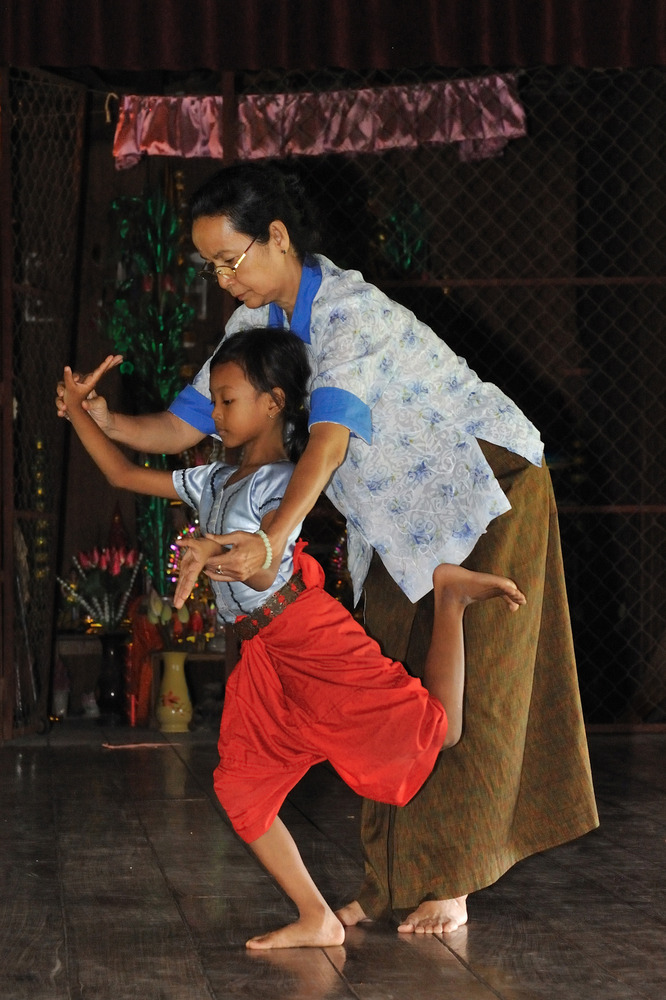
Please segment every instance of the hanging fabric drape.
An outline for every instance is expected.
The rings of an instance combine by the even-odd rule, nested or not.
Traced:
[[[494,74],[482,77],[414,85],[317,92],[241,95],[238,100],[237,157],[242,160],[331,153],[370,153],[429,144],[457,143],[462,160],[479,159],[499,154],[509,140],[526,135],[525,114],[518,96],[515,74]],[[131,167],[145,154],[221,159],[223,155],[222,116],[223,100],[222,96],[126,96],[121,101],[113,151],[118,170]]]
[[[533,66],[628,67],[666,65],[666,9],[662,0],[448,0],[420,0],[415,4],[397,0],[160,0],[159,4],[138,0],[86,0],[85,4],[68,0],[6,0],[0,6],[0,65],[59,67],[94,67],[104,70],[155,71],[200,69],[249,71],[267,68],[306,71],[329,67],[361,70],[433,67],[529,67]]]

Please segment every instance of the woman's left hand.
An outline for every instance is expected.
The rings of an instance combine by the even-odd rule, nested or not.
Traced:
[[[227,548],[224,552],[207,560],[204,571],[210,579],[223,582],[246,581],[262,569],[266,556],[266,548],[261,537],[255,534],[241,531],[236,531],[231,533],[223,535],[205,534],[207,538]]]

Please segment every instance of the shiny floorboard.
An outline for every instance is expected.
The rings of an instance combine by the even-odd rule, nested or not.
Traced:
[[[393,926],[373,924],[350,929],[344,946],[331,949],[302,949],[256,955],[242,947],[248,937],[293,919],[290,904],[228,827],[212,793],[211,773],[216,761],[215,735],[207,730],[168,738],[157,733],[66,721],[46,736],[25,738],[0,747],[0,997],[4,1000],[211,1000],[343,1000],[662,1000],[666,995],[666,734],[594,735],[590,741],[602,825],[598,832],[519,864],[497,884],[470,899],[470,923],[453,934],[428,938],[398,935]],[[359,801],[328,767],[315,768],[292,794],[282,813],[326,897],[336,906],[353,897],[362,872],[358,841]]]

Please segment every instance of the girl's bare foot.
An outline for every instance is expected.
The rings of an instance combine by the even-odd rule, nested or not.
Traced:
[[[266,934],[249,939],[246,943],[246,948],[253,950],[267,950],[281,948],[308,947],[328,947],[339,946],[344,942],[345,934],[344,927],[331,910],[322,917],[302,917],[293,923]]]
[[[447,900],[425,901],[399,925],[398,931],[402,933],[430,934],[435,933],[451,933],[467,922],[468,917],[466,903],[467,895]]]
[[[370,920],[365,913],[358,901],[354,901],[335,911],[336,916],[342,924],[346,927],[354,926],[361,922]]]
[[[513,612],[526,603],[525,596],[512,580],[491,574],[475,572],[456,565],[443,563],[437,566],[433,574],[433,582],[437,596],[443,599],[450,599],[465,605],[498,597],[503,598]]]

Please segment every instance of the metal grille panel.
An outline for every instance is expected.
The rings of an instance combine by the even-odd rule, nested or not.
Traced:
[[[15,559],[16,567],[16,724],[20,727],[39,725],[45,715],[52,656],[52,631],[57,537],[63,473],[63,424],[55,418],[53,406],[54,387],[62,372],[63,359],[69,357],[75,313],[76,272],[85,90],[40,72],[10,70],[12,229],[13,342]]]
[[[539,68],[520,72],[520,92],[528,117],[528,137],[510,142],[501,157],[473,163],[460,163],[455,146],[428,147],[373,156],[303,157],[298,162],[309,188],[317,193],[324,223],[323,251],[342,266],[356,267],[433,327],[485,379],[496,382],[518,402],[543,433],[558,500],[584,710],[588,723],[666,722],[666,348],[665,344],[666,294],[666,70],[596,71]],[[418,74],[247,75],[240,83],[244,91],[355,87],[440,78],[447,73],[434,69]]]

